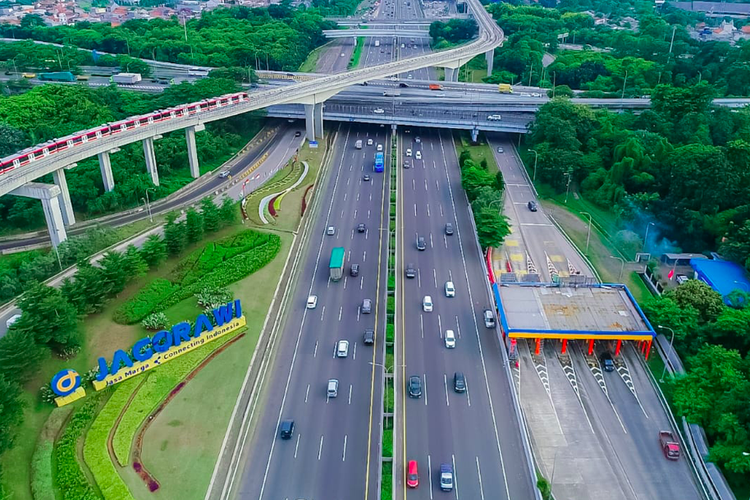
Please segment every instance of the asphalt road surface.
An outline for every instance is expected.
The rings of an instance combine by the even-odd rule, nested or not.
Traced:
[[[371,129],[342,128],[338,134],[330,173],[316,195],[321,201],[314,220],[295,291],[283,324],[276,360],[268,371],[269,377],[259,407],[263,409],[254,429],[254,436],[245,450],[239,488],[234,497],[257,500],[295,499],[320,500],[376,499],[378,488],[380,423],[382,392],[381,373],[385,317],[385,262],[387,242],[387,173],[372,172],[375,145],[358,150],[354,146],[356,140],[372,138],[375,144],[386,142],[386,128],[375,127]],[[331,249],[340,246],[346,249],[344,277],[338,282],[330,281],[328,265]],[[281,440],[278,436],[279,421],[288,419],[296,421],[293,439]],[[340,340],[349,340],[349,352],[346,358],[334,357],[335,344]],[[326,394],[327,381],[332,378],[339,380],[338,397],[329,399]],[[375,346],[363,345],[363,333],[368,327],[376,330]],[[361,307],[364,298],[372,299],[372,314],[362,314]],[[317,306],[313,309],[305,308],[308,295],[317,295]],[[351,264],[360,265],[359,277],[349,276]],[[366,223],[366,232],[356,232],[357,223]],[[335,235],[326,235],[328,225],[335,228]],[[364,174],[370,174],[373,180],[363,181]]]
[[[618,372],[603,373],[601,385],[594,377],[585,360],[586,346],[575,341],[569,342],[568,347],[579,394],[572,390],[568,377],[559,360],[560,344],[549,340],[544,343],[545,370],[549,391],[543,387],[526,343],[519,340],[520,366],[520,399],[528,423],[535,454],[543,474],[552,481],[552,492],[557,499],[594,500],[604,497],[612,500],[663,499],[701,499],[688,462],[684,457],[675,462],[665,459],[658,444],[658,431],[670,428],[670,424],[636,351],[627,341],[623,343],[622,355],[633,383],[633,393]],[[505,136],[493,136],[489,140],[506,184],[505,213],[520,238],[514,238],[519,244],[513,251],[528,252],[534,261],[543,281],[550,281],[546,261],[547,255],[558,263],[564,258],[588,277],[593,274],[575,250],[548,218],[545,210],[540,204],[538,212],[528,211],[527,202],[537,200],[514,147]]]
[[[486,283],[485,268],[477,245],[465,195],[461,188],[457,154],[450,132],[426,130],[403,133],[403,146],[399,153],[399,230],[397,266],[398,311],[397,316],[396,388],[397,396],[397,431],[402,445],[395,452],[394,471],[397,499],[432,499],[435,494],[445,499],[439,488],[439,467],[442,462],[454,465],[456,487],[448,498],[493,499],[531,499],[533,488],[524,457],[520,432],[510,398],[510,389],[495,329],[485,328],[481,317],[482,311],[492,303]],[[420,470],[420,486],[416,489],[407,489],[404,483],[404,463],[417,459]],[[421,377],[424,395],[419,399],[407,397],[406,385],[409,376]],[[456,371],[465,373],[468,388],[465,393],[454,392],[453,378]],[[446,349],[444,339],[446,330],[453,330],[457,338],[456,348]],[[416,279],[405,279],[404,269],[410,262],[419,270]],[[434,304],[433,312],[423,312],[421,302],[425,295],[431,296]],[[452,281],[456,289],[456,297],[445,297],[445,281]],[[416,250],[417,236],[425,237],[426,251]],[[445,223],[453,224],[455,234],[445,235]],[[411,160],[411,169],[402,168],[405,159]],[[405,157],[406,148],[412,149],[412,158]]]

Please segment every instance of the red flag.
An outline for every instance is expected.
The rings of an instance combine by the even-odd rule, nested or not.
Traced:
[[[671,280],[674,276],[675,272],[673,268],[668,274],[668,279]]]

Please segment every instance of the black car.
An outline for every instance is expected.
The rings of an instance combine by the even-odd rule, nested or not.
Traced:
[[[417,240],[417,248],[419,251],[423,251],[426,249],[426,245],[424,237],[420,236]]]
[[[404,83],[405,82],[400,82],[399,85],[400,88],[407,88],[409,87],[408,84]]]
[[[532,212],[536,212],[538,208],[536,202],[532,200],[533,201],[529,201],[527,205],[528,209]]]
[[[371,180],[371,176],[368,174],[364,174],[363,177],[363,181],[368,182]]]
[[[362,233],[363,233],[366,231],[366,227],[365,223],[359,223],[357,226],[357,232]]]
[[[371,329],[367,329],[366,331],[365,329],[363,341],[365,345],[370,345],[374,344],[375,334],[374,330]]]
[[[406,277],[412,279],[412,278],[416,277],[416,270],[413,264],[409,263],[411,264],[408,264],[405,271]]]
[[[409,397],[420,398],[422,394],[422,389],[421,378],[418,376],[411,376],[408,383],[408,387]]]
[[[352,264],[350,270],[350,276],[355,277],[357,277],[359,274],[359,264]]]
[[[466,391],[466,382],[464,374],[461,372],[455,372],[454,377],[454,388],[455,392],[462,393]]]
[[[602,366],[604,371],[611,372],[615,370],[614,360],[610,352],[606,351],[600,356]]]
[[[296,131],[295,133],[295,137],[300,137],[301,135],[301,131]]]
[[[448,235],[452,235],[454,234],[454,230],[452,224],[453,223],[446,223],[445,228],[445,234]]]
[[[285,420],[281,422],[279,429],[279,434],[282,439],[291,439],[293,433],[294,427],[294,420]]]

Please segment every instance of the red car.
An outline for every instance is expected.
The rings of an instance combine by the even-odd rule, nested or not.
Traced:
[[[407,487],[415,488],[419,485],[418,468],[417,461],[413,460],[408,462],[407,483]]]

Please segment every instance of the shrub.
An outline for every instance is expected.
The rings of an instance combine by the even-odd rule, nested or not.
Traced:
[[[395,332],[395,327],[392,323],[388,323],[386,326],[386,342],[392,343],[394,342]]]
[[[165,299],[179,290],[179,285],[175,285],[166,279],[157,278],[139,291],[134,297],[120,305],[114,314],[113,318],[115,322],[122,324],[132,324],[142,319],[149,314]]]
[[[383,430],[383,448],[382,457],[393,457],[393,430]]]
[[[44,440],[38,444],[34,451],[31,467],[32,469],[32,480],[31,487],[33,494],[34,500],[55,500],[52,477],[52,462],[54,446],[52,440]]]
[[[167,317],[163,312],[149,314],[141,323],[145,329],[154,331],[163,329],[169,327],[169,321]]]
[[[55,449],[55,457],[57,465],[57,471],[56,478],[59,489],[62,493],[64,500],[94,500],[100,498],[88,482],[78,463],[76,455],[76,445],[78,440],[82,435],[85,429],[94,417],[101,397],[97,394],[89,397],[82,407],[78,409],[68,424]]]
[[[209,288],[207,287],[195,294],[199,305],[212,309],[221,305],[225,304],[233,299],[233,295],[226,287],[221,287]]]

